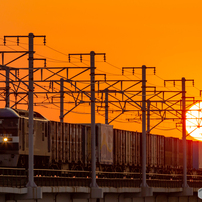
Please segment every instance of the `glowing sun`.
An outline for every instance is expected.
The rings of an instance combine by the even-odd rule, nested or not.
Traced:
[[[199,102],[195,104],[188,110],[191,110],[186,113],[186,129],[189,135],[198,140],[202,141],[202,102]]]

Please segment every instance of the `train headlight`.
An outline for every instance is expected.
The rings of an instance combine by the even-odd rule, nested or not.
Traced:
[[[3,139],[4,142],[7,142],[8,140],[7,136],[6,138],[5,136]]]

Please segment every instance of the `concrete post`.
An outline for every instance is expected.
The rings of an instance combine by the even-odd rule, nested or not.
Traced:
[[[29,102],[29,165],[28,178],[28,182],[27,187],[36,187],[36,185],[34,182],[34,169],[33,171],[34,163],[34,141],[33,132],[34,134],[33,125],[33,41],[34,37],[33,33],[29,33],[29,90],[28,94]]]
[[[187,187],[188,186],[187,181],[187,162],[186,155],[187,157],[186,150],[186,100],[185,83],[185,79],[183,76],[182,81],[182,132],[183,148],[183,187]]]
[[[142,185],[140,186],[144,187],[147,187],[146,180],[146,67],[144,64],[142,67]]]
[[[96,180],[96,160],[95,143],[95,109],[95,53],[96,52],[92,51],[90,53],[90,58],[91,76],[91,156],[92,176],[91,187],[97,187]]]

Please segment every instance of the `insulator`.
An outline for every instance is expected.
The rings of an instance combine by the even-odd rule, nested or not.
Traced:
[[[46,37],[44,35],[44,42],[43,42],[45,46],[46,44]]]
[[[104,62],[106,62],[106,54],[104,52]]]
[[[19,47],[19,37],[17,37],[17,44]]]
[[[122,69],[122,75],[124,75],[124,69]]]
[[[132,72],[133,74],[134,76],[134,67]]]
[[[80,62],[82,62],[82,55],[80,55]]]
[[[4,43],[3,41],[5,47],[6,44],[6,39],[4,35]]]
[[[154,68],[154,76],[156,73],[156,68]]]
[[[70,61],[70,55],[68,55],[69,63]]]

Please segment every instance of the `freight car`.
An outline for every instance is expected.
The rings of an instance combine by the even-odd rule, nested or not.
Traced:
[[[146,137],[147,141],[147,145],[146,162],[147,172],[168,173],[182,173],[183,163],[183,155],[182,140],[177,138],[170,137],[166,137],[161,135],[147,134]],[[114,129],[114,167],[115,171],[124,171],[141,172],[141,147],[142,149],[141,133],[137,132],[128,131],[124,130]],[[202,148],[202,144],[197,142],[198,147],[193,147],[193,141],[187,139],[187,166],[188,170],[192,170],[193,168],[198,169],[202,167],[197,167],[198,163],[202,154],[201,150]],[[194,152],[198,154],[201,152],[200,158],[193,154]],[[195,162],[195,167],[192,166]]]
[[[79,170],[91,170],[91,127],[87,124],[75,124],[50,121],[38,113],[34,112],[34,164],[35,168],[53,168]],[[114,171],[121,172],[125,171],[132,172],[141,172],[141,133],[137,132],[115,129],[110,125],[100,124],[96,124],[96,169],[102,171]],[[29,130],[28,119],[28,111],[8,108],[0,109],[0,166],[21,167],[27,167],[28,161],[28,134]],[[147,162],[147,172],[170,173],[170,172],[181,173],[183,164],[183,157],[182,140],[171,137],[166,137],[161,135],[147,134]],[[201,157],[202,153],[202,143],[187,140],[187,162],[188,170],[195,169],[202,169]]]

